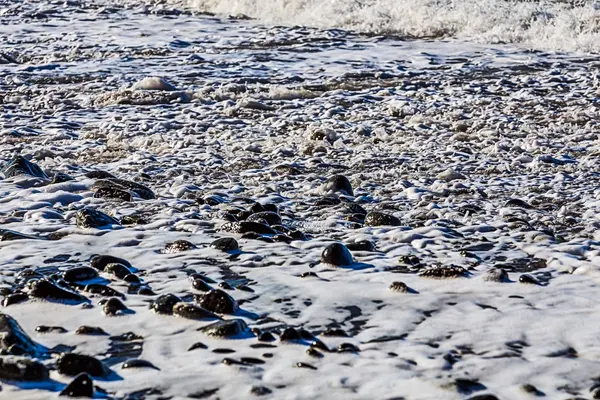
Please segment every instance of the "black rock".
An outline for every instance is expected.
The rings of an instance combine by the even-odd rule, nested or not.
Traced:
[[[318,339],[316,339],[311,342],[310,347],[313,348],[321,350],[327,352],[331,351],[330,350],[328,346],[320,340]]]
[[[74,178],[67,174],[58,172],[60,173],[55,173],[52,179],[52,184],[62,183],[65,182],[72,181],[75,179]]]
[[[326,196],[316,201],[314,204],[315,207],[329,207],[341,204],[341,200],[337,197],[330,196]]]
[[[96,181],[93,186],[94,189],[99,188],[108,187],[112,188],[126,191],[130,191],[138,195],[141,199],[147,200],[156,199],[155,195],[150,188],[142,184],[135,182],[117,178],[112,177]]]
[[[41,325],[36,327],[36,332],[41,333],[65,333],[68,331],[64,328],[59,326],[49,326]]]
[[[334,175],[327,180],[322,186],[321,191],[327,194],[340,193],[345,194],[350,196],[354,196],[353,189],[350,182],[346,176],[340,175]]]
[[[39,178],[48,179],[48,177],[40,167],[36,164],[27,160],[19,155],[14,157],[5,164],[1,170],[0,168],[0,173],[6,178],[22,175],[28,175]]]
[[[35,342],[28,336],[15,319],[6,314],[0,313],[0,350],[11,355],[10,350],[13,346],[17,346],[29,355],[33,357],[40,357],[47,353],[47,349],[46,348]]]
[[[338,346],[338,352],[353,352],[357,353],[360,352],[359,348],[353,344],[351,343],[343,343]]]
[[[213,289],[205,280],[197,278],[190,277],[190,280],[194,289],[199,290],[197,291],[207,292]]]
[[[78,267],[74,267],[63,272],[62,277],[65,281],[70,282],[83,281],[93,279],[98,277],[98,271],[91,267],[82,266]]]
[[[79,303],[88,301],[87,298],[79,294],[63,288],[46,279],[39,280],[32,280],[28,282],[29,294],[32,297],[40,298],[48,300],[75,302]]]
[[[217,315],[197,305],[192,303],[181,302],[177,303],[173,306],[173,315],[185,318],[194,320],[215,319],[220,319]]]
[[[121,368],[123,369],[136,368],[150,368],[158,370],[161,370],[148,361],[140,359],[129,359],[123,363]]]
[[[356,203],[350,202],[343,202],[343,207],[348,213],[353,214],[364,216],[368,213],[367,212],[363,207]]]
[[[195,249],[197,248],[195,245],[188,241],[184,240],[177,240],[177,241],[170,243],[168,243],[165,247],[161,252],[161,253],[166,254],[170,254],[177,253],[189,250]]]
[[[352,251],[362,251],[371,252],[375,251],[375,245],[373,242],[366,240],[350,243],[345,244],[348,249]]]
[[[220,250],[225,251],[234,251],[239,249],[239,245],[236,239],[232,238],[221,238],[214,241],[210,244],[210,247]]]
[[[98,170],[96,171],[90,171],[85,174],[86,177],[92,179],[102,179],[115,178],[115,176],[114,175],[110,173],[105,171]]]
[[[278,225],[282,223],[282,219],[280,215],[274,212],[268,211],[261,211],[263,212],[258,212],[251,215],[245,221],[255,222],[259,222],[262,220],[266,221],[270,225]]]
[[[104,303],[103,310],[104,314],[109,315],[116,315],[123,311],[127,310],[127,308],[125,304],[120,300],[117,298],[113,297],[109,299]]]
[[[104,271],[105,267],[109,264],[113,264],[113,263],[125,265],[128,268],[132,268],[132,265],[128,261],[121,258],[116,257],[108,255],[99,255],[93,257],[90,262],[90,266],[100,271]]]
[[[404,282],[396,281],[389,286],[389,290],[391,291],[403,293],[408,293],[411,291],[410,290],[407,285]]]
[[[29,299],[29,295],[25,293],[21,292],[17,292],[6,296],[3,300],[2,305],[5,307],[25,301]]]
[[[29,381],[41,381],[49,379],[49,371],[45,365],[37,361],[28,358],[20,357],[0,357],[0,379],[3,380],[28,382]]]
[[[208,346],[201,342],[196,342],[198,343],[195,343],[187,350],[190,351],[197,349],[208,349]]]
[[[218,286],[219,288],[225,290],[234,290],[234,288],[227,282],[222,282],[218,284]]]
[[[89,326],[83,325],[85,326],[80,326],[75,332],[76,334],[85,335],[97,335],[102,336],[107,335],[109,334],[102,329],[103,328]]]
[[[0,229],[0,241],[26,240],[28,239],[31,240],[39,240],[43,238],[41,238],[36,236],[24,234],[16,231],[5,229]]]
[[[249,330],[244,320],[240,319],[232,319],[230,320],[222,320],[203,327],[197,330],[200,331],[210,336],[225,338],[230,338],[241,334]]]
[[[121,200],[127,202],[133,201],[133,198],[131,192],[116,188],[102,187],[97,189],[94,195],[94,198],[104,198]]]
[[[238,222],[230,222],[226,223],[221,226],[220,230],[227,232],[240,234],[252,232],[258,234],[276,234],[277,232],[267,225],[256,222],[248,221],[242,221]]]
[[[76,212],[76,222],[78,227],[83,228],[95,228],[106,227],[112,225],[120,225],[119,221],[114,218],[109,216],[106,214],[96,210],[89,208],[85,208]]]
[[[110,374],[110,370],[99,360],[94,357],[90,356],[72,353],[64,353],[58,358],[56,365],[58,372],[64,375],[75,376],[83,372],[87,373],[93,376],[100,377],[105,377]]]
[[[238,305],[234,298],[223,291],[219,289],[213,289],[202,296],[199,302],[200,306],[206,309],[215,313],[222,314],[233,314],[238,311]]]
[[[76,376],[67,387],[60,392],[59,396],[71,397],[82,398],[92,398],[94,394],[94,387],[92,378],[86,373],[84,372]]]
[[[297,364],[296,362],[296,367],[301,368],[305,368],[315,370],[317,370],[317,368],[310,364],[302,362],[298,362]]]
[[[178,303],[182,301],[179,297],[169,293],[164,295],[159,296],[151,305],[150,308],[155,312],[159,314],[172,315],[173,313],[173,307]]]
[[[258,335],[258,341],[265,342],[270,342],[275,340],[275,338],[272,333],[268,332],[263,332]]]
[[[272,390],[269,388],[265,386],[253,386],[250,391],[250,393],[255,395],[258,396],[262,396],[267,395],[272,393]]]
[[[299,332],[295,329],[290,327],[285,329],[280,336],[280,340],[283,341],[297,341],[302,339],[302,338]]]
[[[352,255],[345,245],[336,242],[329,245],[325,248],[321,255],[321,262],[326,264],[330,264],[336,266],[347,266],[353,264],[353,259]]]
[[[306,354],[312,357],[317,358],[321,358],[325,356],[322,353],[311,347],[306,350]]]
[[[419,272],[419,276],[437,279],[457,278],[462,277],[467,277],[471,274],[464,268],[459,266],[449,265],[451,266],[442,266],[429,268],[420,273]]]
[[[124,225],[142,225],[147,224],[147,221],[142,217],[138,215],[126,215],[128,216],[123,216],[121,219],[121,224]]]
[[[347,337],[349,336],[343,329],[339,328],[327,328],[322,334],[322,335],[332,337]]]
[[[531,275],[527,274],[523,274],[519,276],[519,282],[522,283],[528,284],[539,285],[540,284],[538,280]]]
[[[127,282],[133,285],[138,286],[141,284],[141,280],[140,279],[137,275],[133,274],[127,274],[123,279],[123,281]]]
[[[127,266],[123,264],[117,263],[111,263],[105,266],[104,272],[112,275],[120,279],[124,279],[127,275],[131,274],[131,272]]]
[[[96,294],[107,297],[113,297],[126,298],[123,294],[112,288],[108,286],[100,284],[89,284],[84,287],[83,291],[91,293]]]
[[[390,214],[385,213],[377,211],[372,211],[367,213],[364,220],[364,225],[369,226],[400,226],[402,223],[400,219]]]

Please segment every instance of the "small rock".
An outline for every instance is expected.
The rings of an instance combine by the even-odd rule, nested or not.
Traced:
[[[94,387],[92,378],[88,374],[84,372],[76,376],[67,387],[60,392],[59,396],[82,398],[92,398],[94,394]]]
[[[164,295],[159,296],[151,305],[150,308],[155,312],[159,314],[172,315],[173,313],[173,307],[178,303],[182,301],[179,297],[169,293]]]
[[[354,196],[353,189],[350,182],[346,176],[340,175],[334,175],[327,180],[321,187],[321,193],[325,195],[340,193],[350,196]]]
[[[71,268],[62,273],[62,277],[65,281],[70,282],[82,281],[94,279],[94,278],[98,277],[98,271],[91,267],[82,266],[78,267]]]
[[[106,377],[111,373],[106,366],[100,361],[94,357],[72,353],[64,353],[59,358],[56,365],[59,373],[70,376],[75,376],[83,372],[87,373],[93,376],[100,377]]]
[[[203,327],[197,330],[200,331],[210,336],[225,338],[230,338],[241,334],[247,331],[248,329],[247,325],[244,320],[240,319],[233,319],[229,320],[222,320]]]
[[[120,264],[124,265],[128,268],[132,268],[132,266],[127,260],[120,258],[108,255],[99,255],[92,258],[90,262],[90,266],[100,271],[104,271],[104,270],[108,264]]]
[[[191,303],[180,302],[173,305],[173,315],[188,319],[196,320],[213,319],[220,319],[217,315],[195,304]]]
[[[221,238],[214,241],[210,244],[210,247],[223,251],[227,252],[228,251],[234,251],[239,249],[239,245],[236,239],[232,238]]]
[[[7,162],[0,171],[4,178],[8,178],[21,175],[27,175],[39,178],[48,179],[48,177],[42,169],[36,164],[27,160],[23,156],[17,155]]]
[[[120,225],[119,221],[99,211],[89,208],[85,208],[76,212],[76,222],[78,227],[83,228],[96,228],[107,227],[113,225]]]
[[[469,277],[469,272],[465,269],[463,267],[451,265],[452,266],[442,266],[429,268],[418,274],[420,276],[429,278],[440,279],[465,277]]]
[[[364,226],[371,226],[375,227],[380,226],[399,226],[403,224],[400,219],[390,214],[385,213],[377,211],[371,211],[366,214],[364,221]]]
[[[239,308],[236,301],[229,295],[223,291],[219,289],[214,289],[203,295],[200,299],[199,304],[204,308],[215,313],[222,314],[234,314]]]
[[[322,253],[321,258],[321,262],[327,264],[338,266],[348,266],[353,264],[353,259],[352,255],[345,245],[336,242],[331,244],[326,247]]]
[[[127,308],[125,304],[120,300],[117,298],[113,297],[109,299],[108,299],[104,305],[103,307],[103,311],[105,315],[108,315],[113,316],[118,314],[126,310],[127,310]]]
[[[28,382],[31,381],[43,381],[49,379],[49,372],[46,366],[39,362],[28,358],[20,357],[0,357],[0,379],[4,380]]]
[[[28,282],[29,294],[32,297],[40,298],[51,301],[54,300],[60,301],[75,302],[79,303],[88,301],[87,298],[77,293],[70,291],[58,286],[49,280],[43,279],[38,280],[32,280]]]
[[[123,363],[121,368],[123,369],[138,368],[149,368],[159,370],[161,370],[148,361],[140,359],[129,359]]]
[[[190,250],[198,248],[195,245],[188,241],[184,240],[177,240],[177,241],[170,243],[168,243],[165,247],[161,252],[161,253],[166,254],[172,254]]]
[[[409,287],[403,282],[399,281],[395,281],[389,286],[389,290],[394,292],[405,293],[409,293],[410,291]]]

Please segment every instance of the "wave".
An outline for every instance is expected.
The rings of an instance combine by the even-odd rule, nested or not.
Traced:
[[[577,4],[553,1],[534,2],[530,1],[479,0],[262,0],[187,0],[196,10],[225,15],[245,15],[269,24],[299,25],[323,28],[340,28],[378,34],[393,34],[408,38],[452,38],[493,44],[512,43],[539,49],[591,52],[600,52],[600,4],[591,2]]]

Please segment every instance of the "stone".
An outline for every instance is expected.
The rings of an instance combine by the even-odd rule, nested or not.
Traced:
[[[346,246],[340,243],[335,242],[329,245],[324,249],[321,255],[321,263],[329,264],[336,266],[348,266],[353,264],[353,259],[352,255]]]

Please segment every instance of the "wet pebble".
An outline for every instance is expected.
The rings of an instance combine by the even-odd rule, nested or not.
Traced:
[[[84,372],[78,375],[70,382],[66,388],[61,391],[59,395],[64,397],[87,398],[92,398],[94,394],[94,387],[92,378],[86,373]]]
[[[237,241],[233,238],[221,238],[214,241],[210,244],[210,247],[223,251],[227,252],[228,251],[234,251],[239,249],[239,245]]]
[[[248,233],[265,234],[276,234],[277,232],[267,225],[256,222],[248,221],[241,221],[239,222],[228,222],[222,225],[220,228],[221,231],[240,234]]]
[[[161,253],[166,254],[173,254],[190,250],[192,250],[197,248],[195,245],[188,241],[184,240],[177,240],[177,241],[170,243],[168,243],[165,247],[161,252]]]
[[[442,266],[429,268],[419,273],[419,276],[430,278],[439,279],[456,278],[467,277],[471,274],[464,268],[459,266],[450,265],[452,266]]]
[[[94,357],[90,356],[72,353],[64,353],[59,358],[56,364],[58,372],[64,375],[75,376],[83,372],[87,373],[93,376],[100,377],[105,377],[109,375],[110,371],[102,362]]]
[[[140,359],[129,359],[122,364],[121,369],[143,368],[149,368],[157,370],[161,370],[153,364],[148,361]]]
[[[59,326],[51,326],[41,325],[36,327],[36,332],[41,333],[65,333],[68,331],[64,328]]]
[[[354,192],[351,184],[347,177],[340,175],[334,175],[327,180],[321,187],[321,193],[326,195],[329,194],[341,193],[350,196],[354,196]]]
[[[103,328],[84,325],[79,327],[78,327],[75,332],[76,334],[83,335],[107,335],[109,334],[102,329]]]
[[[48,177],[44,171],[36,164],[26,159],[21,155],[17,155],[8,161],[0,170],[0,174],[2,174],[4,178],[8,178],[17,176],[22,175],[27,175],[44,179],[48,179]]]
[[[78,227],[83,228],[98,228],[107,227],[111,225],[120,225],[120,222],[114,218],[100,211],[89,208],[85,208],[76,212],[76,223]]]
[[[49,372],[47,367],[43,364],[37,361],[28,358],[20,357],[0,357],[0,379],[3,380],[28,382],[31,381],[44,381],[49,379]]]
[[[258,396],[262,396],[267,395],[272,393],[272,390],[269,388],[265,386],[253,386],[250,391],[251,394]]]
[[[403,282],[397,281],[390,283],[389,289],[390,291],[402,293],[409,293],[410,291],[409,287]]]
[[[364,219],[364,225],[369,226],[375,227],[380,226],[399,226],[403,224],[400,219],[390,214],[382,212],[376,211],[372,211],[367,213]]]
[[[208,349],[208,346],[201,342],[197,342],[188,348],[188,351],[190,351],[198,349]]]
[[[173,305],[173,315],[188,319],[196,320],[213,319],[220,319],[217,315],[193,303],[180,302]]]
[[[113,316],[116,315],[120,314],[124,311],[128,310],[125,304],[119,299],[115,297],[111,297],[113,298],[109,298],[104,304],[103,307],[103,311],[105,315]]]
[[[248,329],[247,325],[244,320],[240,319],[232,319],[230,320],[224,320],[216,322],[198,329],[200,331],[210,336],[218,337],[223,338],[229,338],[237,336],[247,331]]]
[[[321,255],[321,262],[327,264],[338,266],[348,266],[353,264],[353,259],[352,255],[345,245],[336,242],[329,245],[324,249]]]
[[[128,275],[132,273],[131,272],[127,266],[123,264],[119,263],[111,263],[107,265],[106,265],[104,269],[104,273],[110,274],[122,280]]]
[[[100,271],[104,271],[107,265],[112,264],[119,264],[123,265],[129,269],[133,267],[127,260],[120,258],[108,255],[97,255],[92,258],[90,262],[90,266]]]
[[[89,301],[84,296],[58,286],[51,281],[43,279],[44,280],[33,280],[28,282],[29,294],[30,296],[47,300],[63,301],[68,302],[75,302],[79,303]]]
[[[237,302],[229,295],[223,291],[219,289],[213,289],[200,297],[199,302],[200,306],[206,309],[215,313],[222,314],[234,314],[239,308]]]
[[[170,294],[165,294],[160,296],[151,304],[150,308],[155,312],[159,314],[172,315],[173,313],[173,307],[178,303],[182,301],[179,297],[169,293]]]
[[[63,272],[62,277],[65,281],[70,282],[82,281],[94,279],[94,278],[98,277],[98,271],[91,267],[82,266],[80,267],[71,268]]]

